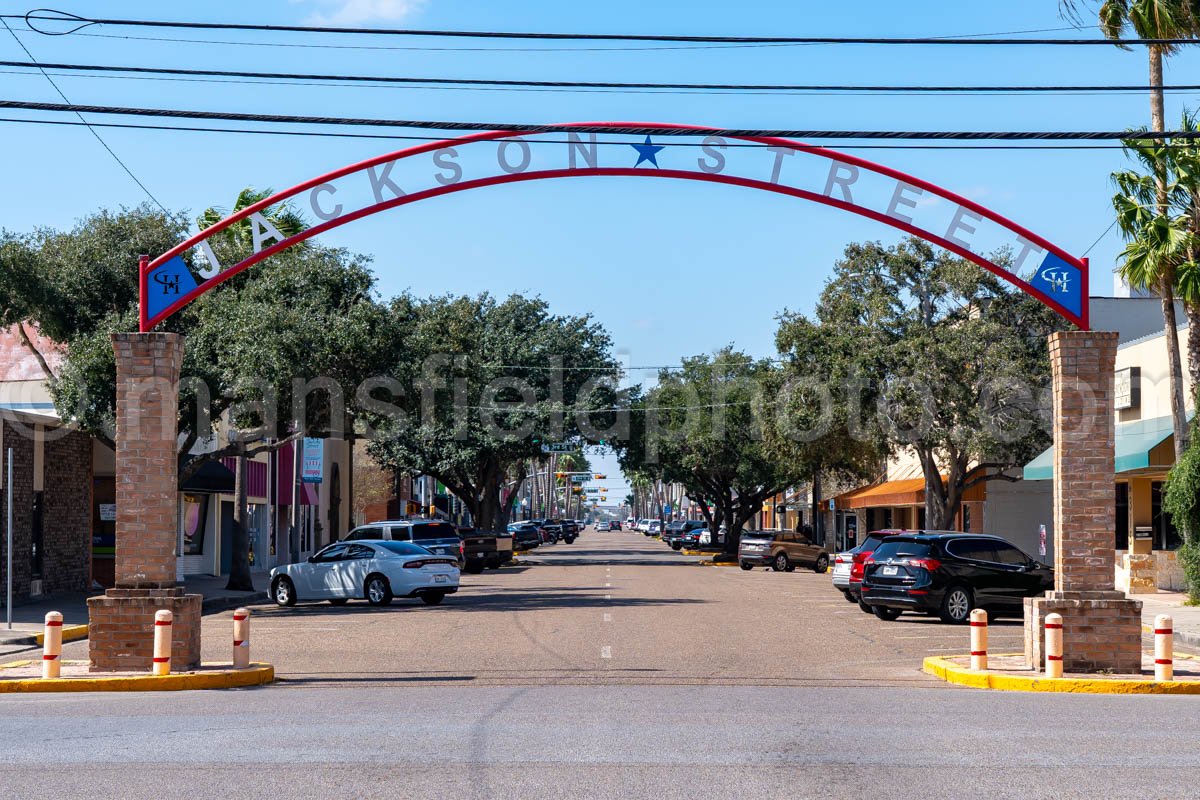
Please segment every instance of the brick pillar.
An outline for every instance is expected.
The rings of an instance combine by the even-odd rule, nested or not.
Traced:
[[[155,610],[168,609],[174,613],[173,662],[183,668],[198,666],[200,658],[200,595],[186,595],[176,584],[176,546],[178,535],[177,417],[179,380],[184,340],[176,333],[124,333],[112,335],[116,364],[116,524],[115,587],[101,597],[89,598],[89,634],[91,665],[93,672],[151,668]]]
[[[1043,621],[1045,614],[1059,612],[1064,618],[1064,670],[1078,672],[1109,670],[1122,673],[1141,672],[1141,602],[1126,599],[1124,593],[1114,590],[1115,515],[1114,462],[1114,371],[1118,333],[1071,331],[1052,334],[1049,339],[1054,395],[1054,471],[1055,589],[1042,598],[1028,598],[1025,603],[1025,654],[1032,667],[1042,669]]]

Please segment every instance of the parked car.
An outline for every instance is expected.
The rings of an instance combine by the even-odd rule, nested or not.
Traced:
[[[557,544],[562,537],[562,530],[561,526],[551,520],[542,520],[539,524],[539,529],[542,539],[542,544],[547,545],[552,545]]]
[[[510,523],[507,527],[508,531],[513,535],[513,541],[514,551],[519,552],[530,550],[538,547],[541,543],[541,537],[537,524],[531,521]]]
[[[744,532],[739,543],[739,564],[743,570],[749,570],[756,566],[770,566],[776,571],[794,571],[797,566],[804,566],[820,573],[826,572],[829,564],[829,554],[824,548],[811,542],[804,534],[789,531],[767,530]]]
[[[675,550],[681,550],[684,545],[684,534],[703,528],[706,523],[696,520],[677,520],[667,524],[662,534],[662,541],[667,544]]]
[[[695,548],[700,545],[701,537],[708,532],[707,524],[702,521],[692,521],[692,526],[685,529],[682,533],[677,536],[675,541],[681,545],[676,549]]]
[[[885,538],[908,532],[901,529],[884,529],[869,532],[859,545],[848,552],[852,555],[847,588],[848,595],[847,599],[858,604],[861,610],[869,614],[873,613],[872,608],[861,601],[861,583],[863,575],[864,562]]]
[[[618,531],[622,530],[622,524],[619,520],[614,520],[609,523],[612,531]]]
[[[394,597],[418,597],[428,605],[440,604],[445,596],[458,591],[460,574],[457,559],[432,553],[428,549],[408,541],[385,540],[357,540],[333,542],[303,562],[276,567],[269,572],[272,597],[279,606],[292,606],[301,601],[328,601],[335,605],[343,605],[351,599],[365,598],[372,606],[389,605]]]
[[[555,520],[559,526],[562,538],[565,543],[570,544],[578,537],[580,527],[577,521],[572,519],[563,519],[559,520]]]
[[[605,521],[601,521],[596,523],[594,527],[596,532],[609,532],[611,529],[611,524]]]
[[[1021,615],[1025,598],[1042,594],[1054,586],[1054,574],[1051,568],[1037,561],[1001,537],[938,531],[923,531],[887,537],[865,561],[861,592],[862,600],[880,619],[893,620],[906,611],[938,615],[945,623],[960,624],[967,622],[971,609],[982,608],[994,615]]]
[[[632,530],[636,529],[637,524],[638,520],[631,516],[626,519],[623,526],[627,529]]]
[[[699,544],[702,546],[710,546],[713,544],[711,530],[706,528],[700,532]],[[721,524],[718,529],[717,536],[717,544],[724,544],[726,529],[724,524]]]
[[[449,523],[437,520],[422,520],[418,519],[375,522],[354,528],[341,541],[377,540],[410,541],[425,548],[435,554],[455,557],[461,568],[464,564],[464,544],[456,528]]]
[[[462,570],[472,574],[480,574],[486,569],[496,569],[512,560],[514,543],[512,535],[508,532],[490,531],[479,531],[472,527],[459,527],[458,532],[462,542]]]

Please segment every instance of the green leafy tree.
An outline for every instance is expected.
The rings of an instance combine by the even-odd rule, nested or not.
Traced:
[[[889,249],[875,243],[849,245],[818,302],[815,323],[795,317],[784,320],[778,340],[799,358],[807,351],[815,361],[802,368],[816,370],[832,397],[835,443],[847,436],[887,454],[909,447],[916,454],[924,474],[927,525],[932,528],[950,528],[964,492],[981,481],[1019,479],[1009,472],[1022,465],[1050,443],[1039,400],[1050,380],[1045,337],[1064,323],[1040,303],[1023,294],[1007,291],[999,279],[968,261],[934,249],[922,240],[911,238]],[[990,256],[997,263],[1005,263],[1005,252]]]
[[[179,416],[181,480],[186,480],[205,463],[225,456],[258,453],[306,430],[324,432],[352,411],[344,407],[358,383],[396,359],[399,337],[389,332],[394,317],[373,300],[373,279],[365,261],[328,248],[308,247],[287,250],[200,298],[159,327],[186,335]],[[30,323],[65,351],[61,368],[50,371],[50,391],[60,416],[111,447],[115,436],[115,366],[110,334],[137,329],[137,261],[139,254],[165,252],[187,235],[185,215],[165,215],[144,206],[118,212],[103,211],[84,219],[70,231],[40,230],[25,236],[6,234],[0,242],[0,273],[21,269],[26,287],[9,282],[5,311],[11,324]],[[293,395],[293,379],[309,380],[321,375],[345,387],[341,399],[319,392],[301,405]],[[232,443],[218,442],[201,455],[190,457],[197,442],[213,439],[215,421],[228,413],[233,426],[256,430]],[[239,536],[230,586],[248,586],[248,542]],[[299,426],[292,422],[294,406],[302,410]]]
[[[632,476],[635,492],[652,482],[681,484],[690,498],[697,501],[716,542],[719,526],[725,525],[724,549],[729,558],[736,554],[743,527],[763,509],[764,501],[811,474],[811,464],[778,458],[766,441],[764,426],[775,369],[769,360],[756,360],[728,346],[709,356],[704,355],[683,359],[681,369],[660,371],[657,386],[635,402],[631,437],[617,453],[624,473]],[[652,507],[662,509],[661,498],[655,494]]]
[[[503,528],[511,509],[501,493],[509,475],[520,469],[523,462],[542,458],[541,442],[580,440],[582,435],[580,414],[567,412],[587,406],[606,407],[613,402],[613,389],[596,386],[597,379],[618,374],[608,334],[588,316],[554,316],[544,301],[514,295],[501,302],[485,294],[474,297],[438,297],[417,303],[406,298],[402,306],[392,305],[395,313],[411,318],[412,327],[405,337],[406,357],[393,364],[392,373],[403,387],[416,387],[403,397],[390,399],[403,414],[377,414],[378,431],[369,449],[378,462],[400,473],[434,476],[466,504],[478,528]]]

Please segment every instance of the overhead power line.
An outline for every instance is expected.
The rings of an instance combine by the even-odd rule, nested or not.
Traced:
[[[1067,141],[1148,139],[1200,139],[1200,131],[1007,131],[921,131],[713,128],[699,131],[688,128],[665,128],[639,125],[555,124],[444,121],[312,116],[69,104],[8,100],[0,100],[0,108],[77,114],[81,113],[283,124],[303,124],[428,129],[450,131],[499,131],[533,134],[561,132],[651,135],[665,138],[707,136],[811,139],[972,140],[1054,140]]]
[[[85,122],[66,120],[0,117],[0,123],[90,127],[167,132],[188,132],[254,135],[363,139],[393,141],[438,141],[445,137],[384,133],[357,133],[337,131],[237,128],[202,126]],[[1042,151],[1084,151],[1125,149],[1122,144],[961,144],[945,143],[923,144],[897,144],[840,144],[838,150],[926,150],[949,151],[1010,151],[1019,150]],[[529,144],[548,145],[569,145],[569,139],[530,139]],[[762,148],[767,145],[750,142],[730,142],[725,145],[730,148]],[[599,145],[621,147],[642,143],[637,141],[604,140]],[[689,147],[702,147],[702,142],[674,142],[672,146]],[[1163,144],[1169,148],[1181,148],[1189,145]]]
[[[668,42],[676,43],[916,45],[1022,45],[1056,46],[1173,45],[1196,44],[1189,39],[1031,38],[961,36],[957,37],[856,37],[728,36],[657,34],[531,32],[341,27],[110,18],[91,18],[49,9],[38,9],[22,15],[2,15],[8,18],[23,19],[32,30],[49,35],[67,35],[91,26],[138,27],[205,30],[303,33],[519,40],[602,41]],[[58,31],[38,26],[32,23],[65,23],[69,28]]]
[[[81,114],[77,112],[79,123],[84,126],[109,154],[120,167],[159,209],[168,214],[165,207],[109,145]],[[55,91],[66,103],[70,103],[69,99],[47,71],[36,60],[30,51],[20,39],[9,25],[7,19],[0,19],[7,31],[30,60],[26,65],[37,69]]]
[[[461,78],[408,76],[375,76],[315,73],[273,72],[64,63],[0,61],[0,66],[9,67],[50,69],[70,72],[142,74],[256,79],[304,82],[427,85],[451,85],[455,86],[608,89],[669,89],[695,91],[806,92],[889,93],[1043,93],[1098,92],[1199,91],[1200,84],[1142,85],[1119,84],[1103,85],[961,85],[763,84],[580,81]]]

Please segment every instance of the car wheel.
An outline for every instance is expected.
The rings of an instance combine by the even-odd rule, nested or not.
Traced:
[[[673,550],[678,551],[682,550],[683,544],[679,542],[672,542],[671,546]]]
[[[753,569],[753,565],[745,562],[740,562],[740,566],[741,570],[745,571],[749,571]]]
[[[421,600],[427,605],[439,605],[445,598],[445,593],[441,592],[435,592],[433,593],[426,593],[421,595]]]
[[[843,594],[846,601],[852,603],[856,603],[858,602],[849,591],[843,591]]]
[[[859,608],[865,613],[870,614],[874,614],[873,608],[867,604],[860,598],[857,601]]]
[[[773,570],[777,572],[788,571],[790,566],[787,555],[781,552],[782,553],[777,554],[773,560],[772,566]]]
[[[345,606],[348,602],[348,598],[333,598],[328,601],[331,605],[338,606]]]
[[[821,554],[818,558],[813,567],[814,572],[821,574],[825,573],[828,569],[829,563],[828,555]]]
[[[963,624],[968,621],[973,602],[972,592],[969,588],[962,586],[952,586],[946,593],[943,599],[939,615],[942,621],[949,624]]]
[[[272,595],[277,605],[284,607],[290,607],[296,604],[296,595],[294,586],[288,577],[279,577],[272,588]]]
[[[873,607],[873,613],[881,620],[888,621],[892,621],[896,619],[901,615],[902,611],[898,609],[888,608],[880,606]]]
[[[393,598],[393,595],[387,578],[381,575],[372,575],[367,578],[365,585],[365,594],[369,603],[374,606],[385,606],[390,604]]]
[[[573,537],[566,537],[565,540],[564,540],[566,544],[572,544],[575,540],[576,537],[572,536]]]

